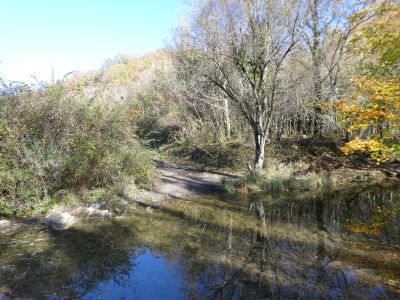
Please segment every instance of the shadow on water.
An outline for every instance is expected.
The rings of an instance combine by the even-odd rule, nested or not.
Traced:
[[[26,227],[12,234],[0,237],[0,293],[10,288],[13,297],[30,297],[41,299],[53,297],[96,299],[205,299],[324,299],[388,299],[399,297],[400,271],[400,187],[377,187],[336,192],[328,192],[303,198],[292,195],[281,196],[261,195],[247,199],[226,199],[215,196],[207,198],[171,201],[164,210],[149,214],[139,207],[132,216],[123,219],[103,221],[87,220],[66,231],[58,232],[38,227]]]

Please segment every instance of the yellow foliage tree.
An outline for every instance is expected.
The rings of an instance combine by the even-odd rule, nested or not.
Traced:
[[[351,78],[354,88],[345,100],[339,101],[335,106],[341,115],[343,123],[349,132],[353,134],[354,139],[347,143],[342,149],[345,154],[350,154],[358,152],[369,152],[372,158],[379,163],[387,161],[400,160],[400,6],[398,1],[387,1],[371,1],[372,6],[356,14],[355,18],[365,17],[368,21],[359,30],[353,40],[354,49],[362,58],[362,73]]]

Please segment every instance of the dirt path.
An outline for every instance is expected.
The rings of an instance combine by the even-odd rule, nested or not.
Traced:
[[[157,203],[163,199],[172,198],[181,198],[204,194],[210,194],[218,192],[222,179],[236,178],[237,176],[231,174],[227,174],[219,172],[201,171],[185,167],[179,166],[169,162],[158,160],[156,164],[159,175],[159,179],[156,181],[152,190],[143,192],[134,199],[139,202],[149,202]]]

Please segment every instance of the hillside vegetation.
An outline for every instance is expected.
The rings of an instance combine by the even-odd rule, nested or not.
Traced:
[[[0,100],[0,210],[2,214],[31,214],[47,210],[53,203],[80,201],[107,201],[117,195],[124,183],[133,182],[140,187],[149,187],[155,176],[154,158],[159,156],[204,168],[227,169],[251,174],[233,186],[242,187],[249,181],[256,182],[266,190],[274,189],[270,182],[278,182],[280,189],[296,186],[292,178],[311,175],[318,179],[319,173],[347,167],[368,168],[386,168],[393,175],[399,175],[400,147],[400,7],[397,1],[367,1],[361,6],[353,1],[198,1],[184,23],[176,28],[170,47],[141,57],[120,56],[106,61],[101,69],[93,72],[69,75],[60,81],[29,86],[19,83],[2,82]]]
[[[73,80],[32,88],[25,86],[5,87],[1,96],[0,123],[0,209],[3,214],[18,213],[36,213],[48,208],[51,204],[72,196],[93,188],[108,188],[127,180],[132,180],[139,185],[149,184],[154,170],[151,153],[141,145],[134,134],[131,103],[122,99],[112,100],[100,94],[87,95],[79,84]]]

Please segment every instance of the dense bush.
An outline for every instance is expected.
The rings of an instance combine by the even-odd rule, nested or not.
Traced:
[[[244,167],[249,157],[249,150],[239,143],[237,142],[228,142],[224,143],[220,142],[200,144],[189,140],[182,141],[184,142],[174,144],[172,154],[179,157],[185,157],[194,162],[214,168],[222,168],[239,169]]]
[[[172,143],[180,130],[184,127],[181,120],[180,110],[173,101],[170,101],[162,95],[158,95],[154,90],[151,94],[146,92],[139,95],[136,100],[136,104],[135,131],[137,135],[141,140],[146,142],[151,148],[157,149],[166,144]]]
[[[81,91],[65,84],[58,83],[33,90],[25,86],[2,91],[0,113],[0,208],[3,213],[21,212],[23,213],[35,211],[49,204],[54,193],[61,189],[69,189],[78,190],[82,188],[107,187],[128,176],[134,179],[137,184],[147,184],[153,170],[149,152],[143,149],[135,138],[130,111],[130,104],[126,101],[109,101],[99,98],[87,99]]]

